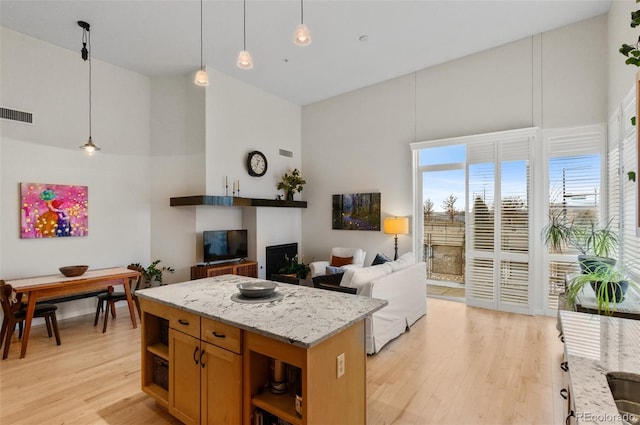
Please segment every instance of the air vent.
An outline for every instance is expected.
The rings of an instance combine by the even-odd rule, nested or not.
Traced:
[[[279,154],[282,156],[289,157],[293,157],[293,153],[294,152],[283,149],[279,149]]]
[[[31,113],[0,107],[0,119],[4,119],[26,123],[33,124],[33,114]]]

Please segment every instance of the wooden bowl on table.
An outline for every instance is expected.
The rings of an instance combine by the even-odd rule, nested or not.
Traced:
[[[87,265],[72,265],[74,266],[70,266],[60,267],[59,270],[64,276],[69,277],[75,277],[80,276],[86,272],[89,266]]]

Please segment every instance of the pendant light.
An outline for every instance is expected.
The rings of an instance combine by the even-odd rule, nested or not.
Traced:
[[[294,44],[298,46],[306,46],[311,44],[311,38],[310,33],[307,27],[304,23],[303,0],[301,0],[301,23],[297,25],[294,35]]]
[[[91,155],[96,151],[100,151],[100,148],[94,144],[91,134],[92,104],[92,95],[91,60],[90,24],[84,21],[77,21],[77,23],[83,30],[82,45],[81,53],[83,61],[88,61],[89,65],[89,137],[87,142],[83,145],[79,147]]]
[[[209,84],[208,77],[203,65],[203,0],[200,0],[200,55],[201,63],[200,70],[196,72],[194,83],[199,86],[208,86]]]
[[[242,69],[249,69],[253,68],[253,64],[252,59],[249,53],[246,49],[246,0],[243,0],[243,50],[239,53],[237,61],[237,66]]]

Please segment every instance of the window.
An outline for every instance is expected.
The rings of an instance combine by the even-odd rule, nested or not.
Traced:
[[[608,208],[609,215],[618,233],[620,250],[618,256],[618,261],[627,275],[636,281],[640,281],[640,265],[637,260],[640,256],[640,239],[637,234],[637,183],[630,180],[627,174],[630,170],[638,173],[636,160],[637,156],[637,128],[631,124],[631,117],[635,116],[636,110],[635,87],[624,99],[621,106],[609,121],[608,170],[609,203]]]

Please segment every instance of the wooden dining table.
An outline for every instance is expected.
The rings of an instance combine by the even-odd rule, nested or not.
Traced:
[[[25,358],[31,325],[37,301],[49,298],[94,291],[99,288],[107,288],[117,285],[123,285],[126,296],[133,328],[137,328],[133,299],[131,291],[131,284],[133,279],[138,279],[140,273],[137,271],[119,267],[89,270],[79,277],[67,277],[61,274],[6,280],[6,284],[10,284],[18,297],[27,296],[27,307],[22,341],[20,358]]]

